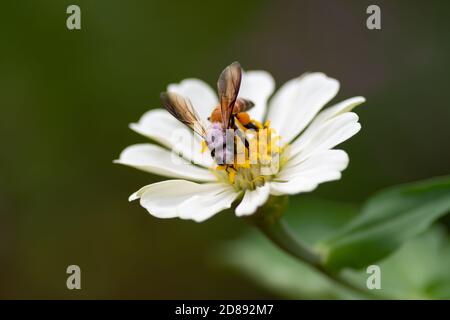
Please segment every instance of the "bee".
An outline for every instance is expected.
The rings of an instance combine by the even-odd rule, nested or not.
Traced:
[[[164,92],[159,95],[164,106],[174,117],[187,126],[205,140],[207,145],[211,151],[211,155],[220,164],[229,163],[228,159],[234,156],[234,150],[230,150],[225,144],[226,139],[225,134],[226,130],[233,129],[248,147],[248,143],[243,135],[241,126],[248,129],[257,129],[257,127],[253,124],[247,111],[254,107],[254,103],[252,101],[238,97],[242,76],[242,70],[239,62],[233,62],[222,71],[217,83],[219,99],[219,105],[215,106],[208,120],[211,122],[211,126],[207,129],[199,117],[189,99],[185,98],[178,94],[171,92]],[[220,153],[216,152],[219,145],[224,147]]]

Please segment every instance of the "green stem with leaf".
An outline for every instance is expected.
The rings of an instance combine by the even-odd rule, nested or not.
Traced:
[[[254,215],[247,218],[251,223],[255,225],[275,244],[286,252],[297,258],[342,287],[350,290],[369,299],[379,299],[380,297],[368,290],[353,283],[338,273],[333,272],[324,266],[322,257],[305,243],[296,237],[281,217],[287,202],[287,197],[283,198],[277,198],[277,200],[271,200]]]

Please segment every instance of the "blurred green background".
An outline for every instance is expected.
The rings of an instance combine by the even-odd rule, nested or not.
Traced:
[[[196,76],[214,85],[220,71],[232,61],[239,60],[245,69],[265,69],[272,73],[278,85],[307,71],[321,71],[341,81],[341,90],[335,101],[357,95],[364,95],[369,101],[357,110],[364,129],[342,147],[350,153],[351,163],[340,181],[321,185],[312,197],[358,203],[373,192],[385,186],[450,173],[449,53],[450,5],[449,1],[377,1],[382,13],[382,30],[372,31],[366,28],[366,8],[373,2],[360,0],[260,1],[108,1],[104,0],[74,1],[5,1],[0,4],[0,134],[3,146],[0,161],[0,298],[237,298],[277,298],[241,275],[218,266],[211,257],[211,251],[220,248],[219,244],[233,239],[250,227],[230,214],[221,214],[202,224],[177,220],[157,220],[136,203],[127,203],[128,196],[142,186],[163,179],[133,169],[111,164],[125,146],[146,141],[126,127],[150,108],[160,107],[159,94],[169,83]],[[66,27],[66,7],[71,4],[80,5],[82,14],[82,31],[69,31]],[[78,264],[82,271],[82,291],[66,289],[66,266]]]

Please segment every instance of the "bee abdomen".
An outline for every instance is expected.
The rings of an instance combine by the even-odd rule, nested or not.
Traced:
[[[206,139],[206,143],[211,152],[211,156],[216,160],[217,164],[221,165],[225,164],[229,164],[234,162],[234,145],[232,140],[231,143],[227,143],[227,137],[226,130],[223,129],[221,123],[213,123],[207,131]]]

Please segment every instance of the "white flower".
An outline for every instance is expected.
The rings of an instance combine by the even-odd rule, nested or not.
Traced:
[[[237,216],[251,215],[266,202],[269,196],[289,195],[312,191],[321,183],[341,179],[341,173],[347,166],[349,161],[347,152],[333,148],[361,130],[357,115],[350,110],[366,100],[362,97],[354,97],[320,111],[338,92],[339,82],[321,73],[310,73],[291,80],[284,84],[268,102],[274,90],[274,81],[271,75],[264,71],[243,72],[239,97],[253,101],[255,105],[249,112],[251,118],[261,122],[268,120],[281,137],[284,146],[281,150],[283,160],[278,171],[269,177],[265,177],[260,184],[249,187],[245,182],[246,176],[238,176],[239,183],[234,183],[234,179],[224,179],[216,173],[217,166],[209,153],[201,153],[201,140],[164,109],[153,109],[144,114],[138,122],[130,125],[131,129],[157,142],[162,146],[150,143],[133,145],[126,148],[115,162],[133,167],[158,175],[175,178],[145,186],[130,196],[130,200],[140,199],[140,204],[154,216],[160,218],[175,218],[190,219],[200,222],[231,206],[236,199],[240,201],[235,210]],[[181,83],[169,85],[167,90],[189,98],[198,114],[205,122],[218,102],[217,96],[210,86],[198,79],[185,79]],[[177,144],[173,138],[173,131],[182,130],[196,143],[194,147]],[[196,163],[173,161],[172,149],[182,153],[184,157]]]

